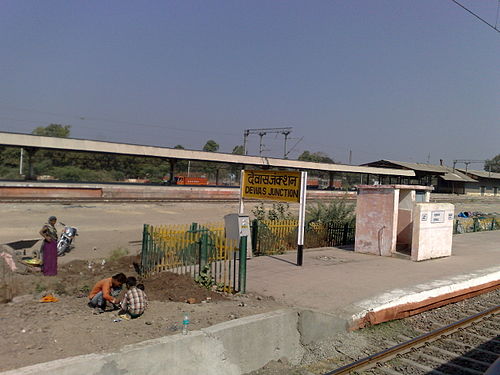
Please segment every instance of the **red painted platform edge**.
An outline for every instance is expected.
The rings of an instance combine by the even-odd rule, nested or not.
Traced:
[[[362,318],[355,320],[347,328],[351,331],[393,320],[405,318],[429,310],[453,303],[482,294],[492,291],[496,289],[500,288],[500,280],[496,280],[491,282],[434,297],[422,301],[404,304],[374,312],[369,312]]]

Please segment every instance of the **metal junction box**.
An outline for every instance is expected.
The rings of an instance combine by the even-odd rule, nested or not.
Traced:
[[[236,214],[229,214],[224,216],[226,232],[226,238],[231,239],[239,240],[239,238],[245,236],[250,237],[250,220],[248,215]]]

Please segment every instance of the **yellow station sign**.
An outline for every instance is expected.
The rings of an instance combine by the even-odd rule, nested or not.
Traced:
[[[289,202],[300,202],[300,190],[301,172],[279,171],[245,170],[243,174],[242,191],[243,198],[250,198],[270,200]]]

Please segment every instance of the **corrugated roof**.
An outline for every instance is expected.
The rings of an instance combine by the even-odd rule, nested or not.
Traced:
[[[388,160],[382,160],[393,164],[394,164],[402,166],[406,168],[418,171],[427,172],[445,173],[449,171],[447,169],[445,166],[435,165],[423,163],[413,163],[396,161]]]
[[[465,171],[465,169],[456,169],[459,171],[466,174],[475,176],[483,178],[500,179],[500,173],[486,171],[470,170]]]
[[[467,182],[473,183],[477,182],[476,180],[455,169],[454,171],[451,167],[440,165],[435,165],[423,163],[415,163],[395,161],[391,160],[384,159],[379,161],[365,164],[366,165],[390,164],[404,168],[408,169],[422,172],[439,173],[440,175],[439,177],[446,181]]]
[[[455,169],[454,172],[452,168],[446,167],[448,169],[448,173],[439,177],[446,181],[466,182],[477,183],[477,181],[461,172]]]
[[[362,164],[366,166],[370,166],[380,164],[392,164],[396,166],[399,166],[406,169],[424,172],[430,172],[442,174],[448,172],[446,167],[442,166],[423,163],[413,163],[396,161],[384,159],[379,161]]]

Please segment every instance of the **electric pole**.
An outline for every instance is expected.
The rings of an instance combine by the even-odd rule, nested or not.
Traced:
[[[247,145],[248,143],[248,136],[252,134],[259,135],[260,139],[259,146],[259,156],[262,156],[262,152],[264,151],[263,137],[268,134],[280,134],[284,135],[284,158],[287,158],[288,153],[287,150],[287,143],[288,137],[292,131],[293,127],[285,127],[283,128],[271,128],[249,129],[245,129],[243,136],[244,136],[243,143],[244,151],[244,155],[248,155]]]
[[[455,170],[455,167],[457,163],[463,163],[465,166],[465,173],[467,173],[468,169],[468,165],[470,164],[479,163],[484,164],[489,161],[487,160],[478,160],[460,159],[455,159],[457,160],[453,160],[453,170]],[[492,165],[491,161],[488,165],[488,170],[491,177],[491,163]]]

